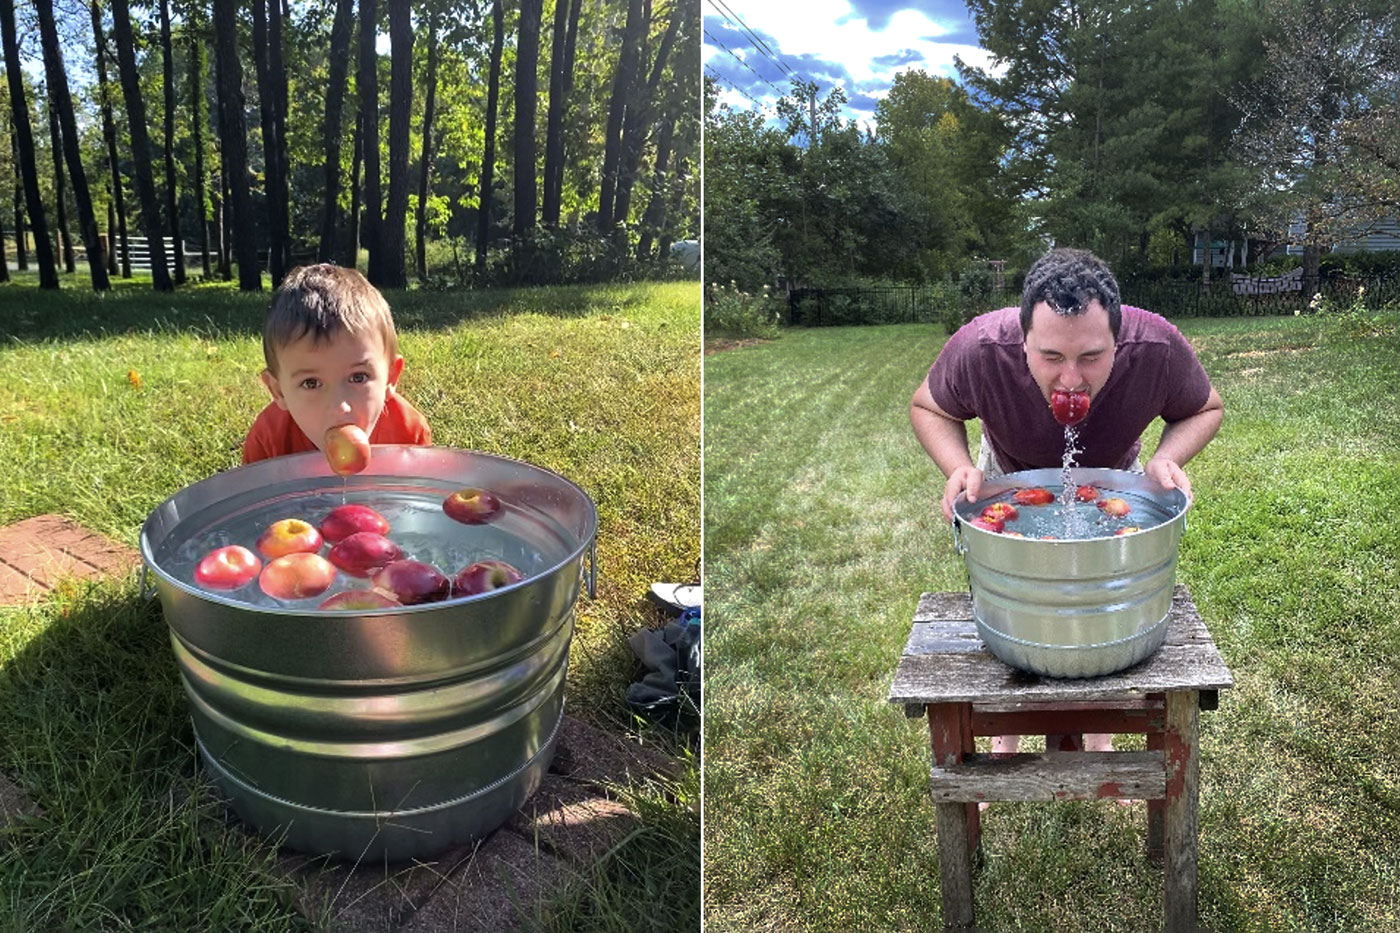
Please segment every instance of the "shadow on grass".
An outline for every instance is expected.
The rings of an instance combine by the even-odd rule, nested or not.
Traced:
[[[271,871],[275,851],[232,824],[208,782],[197,773],[188,713],[158,604],[141,598],[135,580],[62,588],[44,604],[0,616],[6,642],[23,646],[0,663],[0,768],[24,790],[42,814],[0,831],[0,885],[6,891],[0,929],[91,929],[136,926],[163,929],[298,929],[306,925],[293,906],[293,887]]]
[[[259,337],[272,291],[240,292],[232,282],[194,281],[172,293],[153,292],[148,279],[114,280],[112,291],[101,295],[92,291],[84,277],[64,276],[60,291],[40,291],[32,274],[27,280],[22,273],[19,280],[0,285],[0,343],[40,341],[153,331],[233,337]],[[447,329],[467,320],[529,312],[565,319],[650,305],[651,290],[663,283],[436,290],[414,289],[384,291],[400,331]]]

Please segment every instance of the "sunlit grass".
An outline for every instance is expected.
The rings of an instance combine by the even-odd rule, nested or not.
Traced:
[[[789,331],[776,342],[719,352],[706,358],[705,461],[707,645],[705,760],[706,930],[933,930],[942,927],[926,726],[883,702],[921,591],[966,590],[966,576],[937,508],[943,478],[911,436],[907,400],[946,338],[938,327],[906,326]],[[1197,495],[1177,566],[1236,678],[1217,711],[1203,714],[1200,917],[1210,929],[1381,929],[1396,926],[1400,860],[1392,841],[1400,830],[1400,716],[1400,527],[1391,504],[1400,500],[1400,342],[1393,336],[1356,340],[1327,319],[1183,321],[1226,405],[1226,422],[1217,440],[1188,467]],[[979,923],[986,929],[1144,930],[1160,924],[1161,872],[1143,856],[1144,809],[1103,804],[997,804],[984,818],[984,863],[974,886]]]

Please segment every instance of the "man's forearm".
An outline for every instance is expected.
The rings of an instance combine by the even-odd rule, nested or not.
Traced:
[[[915,404],[910,409],[911,424],[917,439],[945,476],[950,476],[958,468],[973,465],[969,452],[965,424]]]
[[[1201,411],[1190,417],[1168,425],[1163,432],[1152,458],[1165,458],[1183,466],[1208,445],[1217,433],[1223,420],[1223,408],[1214,408]]]

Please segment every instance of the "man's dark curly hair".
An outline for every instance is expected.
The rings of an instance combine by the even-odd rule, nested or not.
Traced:
[[[1104,262],[1089,251],[1070,248],[1056,248],[1048,252],[1035,262],[1026,274],[1021,303],[1020,322],[1024,335],[1030,331],[1033,307],[1045,300],[1055,312],[1062,315],[1082,314],[1096,298],[1107,311],[1112,334],[1117,340],[1121,319],[1121,305],[1119,287],[1112,273]]]

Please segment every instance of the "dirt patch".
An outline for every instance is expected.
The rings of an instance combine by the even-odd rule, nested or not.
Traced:
[[[1313,346],[1306,346],[1302,347],[1291,347],[1242,351],[1231,351],[1224,354],[1226,357],[1257,358],[1282,354],[1293,355],[1310,351],[1317,348]]]
[[[707,356],[718,352],[763,344],[771,341],[761,338],[716,338],[706,338],[703,352]]]

